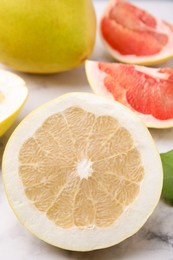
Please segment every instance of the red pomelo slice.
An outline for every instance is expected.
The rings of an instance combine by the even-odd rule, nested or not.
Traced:
[[[123,104],[128,107],[140,116],[141,118],[148,127],[160,128],[164,128],[173,127],[173,68],[150,68],[142,66],[135,65],[131,65],[116,63],[105,63],[101,62],[87,61],[86,64],[86,71],[89,83],[90,83],[91,87],[95,93],[101,95],[106,96],[115,100]]]
[[[101,36],[105,45],[112,56],[118,60],[127,63],[133,63],[147,65],[156,64],[164,61],[173,57],[173,25],[169,24],[166,22],[153,16],[140,8],[135,6],[128,2],[121,0],[112,0],[109,4],[101,20],[100,24],[100,28]]]

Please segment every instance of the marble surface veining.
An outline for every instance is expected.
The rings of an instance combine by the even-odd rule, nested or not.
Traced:
[[[49,245],[36,238],[20,225],[9,206],[6,198],[4,192],[1,179],[0,180],[0,260],[64,260],[68,259],[99,260],[112,260],[116,259],[139,260],[173,260],[173,208],[161,200],[154,212],[140,231],[133,236],[118,245],[106,249],[83,253],[63,250]],[[29,97],[27,102],[15,123],[5,135],[0,140],[0,162],[1,162],[3,151],[6,143],[9,137],[15,128],[19,123],[27,114],[40,105],[58,96],[67,92],[78,91],[90,91],[85,74],[84,67],[82,64],[81,66],[68,72],[50,75],[34,75],[18,73],[25,80],[29,90]],[[172,13],[173,7],[173,2],[169,1],[152,2],[146,1],[135,1],[135,3],[148,10],[152,13],[173,23],[173,17]],[[173,129],[157,130],[152,129],[150,131],[157,145],[160,152],[166,152],[173,148]],[[98,35],[92,59],[106,61],[114,61],[105,51],[101,43]],[[107,1],[95,1],[95,6],[97,12],[98,20],[104,9]],[[173,67],[173,60],[161,65],[164,67]],[[1,169],[0,176],[1,178]]]

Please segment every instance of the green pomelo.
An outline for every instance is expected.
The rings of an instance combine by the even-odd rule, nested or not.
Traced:
[[[0,0],[0,62],[16,70],[25,72],[38,73],[50,73],[68,70],[79,65],[81,63],[91,54],[95,40],[96,23],[95,12],[91,0],[81,0],[80,2],[76,0],[63,1],[45,0],[39,0],[35,1],[29,0]]]

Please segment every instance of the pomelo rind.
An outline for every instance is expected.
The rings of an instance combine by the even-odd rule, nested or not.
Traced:
[[[147,66],[158,65],[167,61],[173,58],[173,53],[169,54],[167,55],[169,56],[160,57],[157,55],[151,55],[147,58],[146,56],[141,56],[139,59],[137,56],[133,55],[128,55],[128,58],[127,55],[122,55],[118,52],[110,47],[107,43],[103,38],[101,34],[101,38],[104,45],[106,49],[107,49],[109,54],[118,61],[123,63],[130,64],[135,64]]]
[[[109,247],[120,242],[136,233],[146,221],[153,211],[159,201],[161,193],[163,180],[162,166],[159,154],[154,142],[149,132],[146,128],[141,120],[132,113],[129,109],[117,102],[113,102],[105,98],[97,96],[93,94],[85,93],[74,93],[64,95],[43,105],[28,115],[19,125],[15,130],[9,140],[5,149],[2,167],[4,188],[10,205],[21,224],[37,237],[50,244],[65,249],[79,251],[89,251],[97,249]],[[135,141],[140,140],[138,147],[142,148],[141,153],[142,158],[146,172],[145,171],[146,177],[141,185],[142,193],[144,193],[136,198],[135,202],[130,205],[121,218],[117,222],[107,229],[96,228],[92,229],[81,229],[73,228],[69,230],[65,230],[61,228],[57,228],[44,216],[31,206],[27,199],[23,200],[25,197],[20,181],[15,178],[15,170],[16,166],[14,162],[15,161],[20,147],[24,140],[35,131],[43,120],[57,111],[57,103],[63,105],[62,110],[71,105],[76,105],[76,98],[81,96],[82,94],[83,98],[79,98],[79,102],[80,106],[88,111],[93,111],[92,109],[97,99],[98,110],[96,114],[100,115],[107,114],[112,116],[116,114],[124,125],[128,126],[131,134],[136,137]],[[12,148],[16,150],[15,154],[13,156],[13,161],[9,164],[9,158],[11,158],[11,154]],[[116,227],[121,224],[122,225],[117,235],[116,231]],[[34,121],[35,125],[30,123],[31,121],[38,119],[38,121]],[[27,224],[26,220],[29,215],[31,216]],[[126,120],[122,120],[122,113],[126,118]],[[146,143],[148,143],[150,148],[146,149]],[[127,223],[125,229],[122,223]],[[88,107],[87,100],[89,100],[90,106]],[[38,221],[38,226],[35,222],[36,218]],[[135,123],[133,124],[127,123],[131,121]],[[43,114],[42,118],[37,116]],[[153,184],[146,187],[148,183]],[[58,237],[55,229],[58,230]],[[28,131],[22,131],[27,128]],[[117,109],[109,109],[114,107]],[[17,186],[17,190],[13,188]],[[146,193],[148,197],[146,201]],[[131,214],[131,211],[136,213]],[[117,238],[114,237],[116,233]],[[21,138],[21,133],[23,134]]]
[[[3,113],[1,113],[0,118],[0,136],[2,136],[9,128],[12,125],[26,101],[28,96],[28,90],[23,79],[13,73],[4,70],[0,70],[1,84],[3,84],[4,85],[0,87],[0,89],[2,88],[5,93],[5,99],[3,102],[4,104],[3,109]]]

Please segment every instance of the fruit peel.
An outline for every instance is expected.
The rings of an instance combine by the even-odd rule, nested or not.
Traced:
[[[83,0],[79,2],[75,0],[65,1],[55,1],[45,0],[41,2],[35,3],[26,0],[22,1],[18,0],[14,1],[9,0],[5,1],[0,0],[0,62],[18,71],[33,73],[51,73],[69,70],[81,64],[91,53],[94,47],[96,30],[96,18],[94,8],[91,0]]]
[[[24,81],[18,76],[13,73],[4,70],[0,70],[0,95],[1,93],[0,106],[1,111],[0,118],[0,137],[7,131],[14,122],[25,103],[28,97],[28,90]]]

